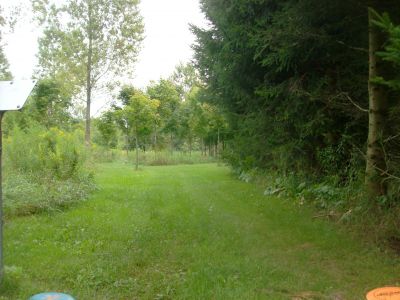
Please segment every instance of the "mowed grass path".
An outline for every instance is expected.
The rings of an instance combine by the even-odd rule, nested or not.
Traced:
[[[348,237],[332,224],[313,219],[309,211],[291,206],[289,201],[263,196],[261,188],[236,180],[227,168],[212,164],[162,167],[148,167],[135,173],[132,166],[118,164],[105,164],[98,167],[97,181],[100,188],[89,201],[63,212],[9,220],[5,229],[5,255],[7,276],[1,290],[2,299],[26,299],[34,293],[51,290],[67,292],[75,296],[77,300],[124,299],[352,299],[363,299],[367,291],[378,286],[398,284],[400,280],[399,262],[364,246]]]

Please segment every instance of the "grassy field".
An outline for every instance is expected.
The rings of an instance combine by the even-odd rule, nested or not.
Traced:
[[[287,201],[265,196],[259,187],[235,180],[227,168],[213,164],[155,167],[147,167],[137,172],[133,171],[133,167],[122,164],[104,164],[99,166],[96,179],[100,189],[86,202],[63,212],[7,220],[5,230],[5,245],[6,277],[0,291],[1,299],[26,299],[34,293],[52,290],[70,293],[78,300],[101,299],[290,299],[363,299],[367,291],[378,286],[400,284],[399,262],[347,236],[332,224],[312,218],[311,212],[293,207]]]

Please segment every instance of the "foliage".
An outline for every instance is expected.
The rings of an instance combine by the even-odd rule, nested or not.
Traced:
[[[115,1],[93,0],[70,0],[62,4],[39,0],[31,0],[39,21],[44,27],[44,34],[39,41],[39,65],[45,74],[54,75],[58,74],[63,78],[80,86],[85,86],[88,63],[88,51],[93,51],[90,66],[92,70],[90,81],[93,87],[105,73],[112,74],[119,74],[123,71],[128,73],[137,56],[139,44],[142,39],[143,25],[138,10],[138,0]]]
[[[64,85],[54,79],[46,78],[38,81],[32,93],[21,112],[12,112],[5,115],[4,129],[6,133],[17,127],[23,129],[27,129],[38,126],[48,128],[57,127],[65,130],[69,130],[74,128],[78,120],[72,116],[71,112],[72,104],[72,94],[64,89]]]
[[[11,134],[9,138],[5,140],[5,146],[7,166],[12,169],[34,174],[38,176],[46,176],[54,177],[58,179],[63,179],[72,178],[78,174],[82,169],[85,158],[85,152],[81,145],[81,142],[77,136],[80,132],[68,133],[56,128],[52,128],[48,130],[44,130],[40,128],[33,128],[26,131],[15,129]]]
[[[74,131],[77,122],[70,113],[74,91],[67,86],[65,78],[61,81],[50,77],[39,80],[31,96],[22,112],[8,112],[3,120],[4,146],[4,204],[6,217],[32,214],[44,211],[60,210],[72,204],[86,199],[94,187],[92,175],[88,168],[86,156],[86,150],[82,147],[83,141],[79,137],[82,131]],[[0,46],[0,80],[10,79],[11,75],[8,70],[8,65]],[[5,20],[0,17],[0,27],[4,24]]]
[[[323,1],[282,1],[278,4],[273,1],[233,1],[226,5],[213,0],[204,0],[201,7],[212,25],[209,29],[192,28],[198,39],[195,47],[197,65],[203,80],[207,85],[208,99],[222,107],[228,114],[233,136],[228,157],[233,165],[249,169],[256,167],[283,170],[308,170],[312,173],[333,172],[345,168],[354,153],[353,143],[361,149],[364,144],[366,115],[359,111],[347,100],[347,96],[362,102],[363,107],[367,102],[367,55],[354,48],[363,48],[367,41],[366,12],[354,1],[341,2]],[[342,150],[334,160],[339,163],[334,171],[320,159],[318,154],[340,146]],[[351,143],[346,143],[347,136],[351,136]],[[357,14],[357,18],[348,17]]]
[[[74,121],[69,110],[72,104],[71,102],[72,95],[63,89],[63,85],[60,83],[50,79],[42,79],[37,83],[28,105],[25,109],[25,113],[30,116],[33,120],[49,129],[56,126],[66,129],[71,127],[71,123]]]
[[[158,100],[151,100],[145,95],[139,92],[135,92],[134,94],[130,96],[128,103],[119,110],[118,108],[115,113],[115,114],[119,124],[123,124],[122,127],[126,129],[132,133],[136,137],[145,136],[150,134],[153,127],[153,125],[156,120],[156,115],[159,104]]]
[[[159,125],[162,126],[164,132],[171,135],[177,134],[178,128],[178,108],[181,102],[178,87],[171,81],[162,79],[158,82],[152,82],[147,88],[146,92],[151,99],[155,99],[160,101],[159,110],[159,116],[163,123]]]
[[[398,82],[400,45],[398,21],[399,5],[394,1],[327,1],[307,0],[303,1],[239,0],[232,1],[202,0],[201,7],[210,24],[207,28],[191,27],[198,40],[193,47],[195,51],[195,63],[204,86],[202,99],[223,111],[229,124],[229,132],[223,156],[243,180],[251,180],[253,171],[274,175],[265,193],[292,196],[300,202],[311,203],[327,212],[336,211],[348,218],[354,218],[358,224],[365,224],[363,220],[376,220],[367,227],[377,236],[388,238],[386,232],[391,231],[396,238],[400,236],[398,223],[392,216],[399,211],[399,172],[400,168],[399,151],[400,114]],[[373,78],[370,82],[386,85],[388,111],[384,118],[386,123],[384,133],[378,135],[387,169],[379,171],[390,185],[387,195],[374,199],[375,203],[368,201],[362,190],[362,180],[365,175],[365,153],[368,129],[368,32],[368,5],[387,13],[377,15],[375,25],[388,35],[379,43],[384,43],[386,49],[378,54],[385,60],[385,64],[377,66],[386,70],[384,78]]]
[[[114,116],[111,111],[106,111],[108,112],[103,113],[96,123],[95,123],[100,134],[100,138],[94,141],[103,146],[111,149],[116,147],[118,142],[117,137],[117,127],[114,121]]]
[[[391,63],[398,69],[400,68],[400,25],[396,26],[391,19],[388,13],[381,14],[380,16],[377,12],[373,11],[374,14],[377,19],[374,23],[388,34],[389,36],[387,43],[385,45],[385,50],[379,53],[381,57],[385,60]],[[383,83],[387,84],[391,89],[400,90],[400,78],[386,80],[383,78],[379,79],[382,84]]]
[[[201,87],[197,72],[192,65],[178,65],[173,75],[169,78],[151,82],[144,92],[132,86],[126,86],[121,89],[116,102],[111,109],[105,112],[99,119],[95,120],[98,132],[96,138],[96,142],[103,147],[122,149],[127,151],[126,156],[129,156],[129,150],[135,149],[147,152],[151,150],[155,152],[161,152],[169,148],[171,158],[175,150],[184,153],[201,152],[203,157],[200,161],[209,161],[208,156],[219,156],[225,147],[230,133],[226,116],[223,110],[204,100],[209,96],[205,91],[204,87]],[[103,162],[103,158],[112,159],[113,155],[112,151],[107,154],[98,156]],[[162,159],[159,163],[170,164],[170,158]],[[107,140],[113,140],[112,146],[107,144]],[[114,125],[118,125],[115,132]],[[189,164],[192,159],[188,159]]]
[[[130,95],[124,102],[123,107],[115,107],[114,117],[117,123],[120,127],[122,131],[137,138],[148,136],[151,132],[157,117],[157,110],[160,103],[156,100],[152,100],[139,91],[126,87],[121,91],[120,98],[125,97],[124,95]],[[126,91],[132,91],[132,94]]]
[[[10,172],[5,179],[3,188],[4,196],[4,209],[6,217],[23,216],[45,212],[60,211],[80,202],[84,201],[88,198],[90,194],[95,188],[91,175],[87,174],[80,174],[74,178],[63,180],[58,180],[54,178],[49,178],[46,180],[38,180],[38,178],[28,173],[17,172],[17,173]]]
[[[175,84],[179,92],[181,99],[185,99],[192,89],[201,86],[198,73],[194,65],[189,63],[185,64],[180,63],[176,68],[171,77],[172,82]]]
[[[120,94],[120,99],[122,99],[123,105],[122,107],[115,107],[113,114],[116,122],[122,131],[126,136],[127,143],[126,148],[128,151],[130,137],[132,136],[135,142],[136,156],[136,169],[138,169],[139,161],[139,157],[138,153],[139,149],[139,144],[142,139],[147,137],[152,133],[153,129],[157,123],[158,116],[157,112],[159,105],[159,101],[157,100],[151,99],[144,94],[130,87],[125,87]]]
[[[140,44],[142,40],[143,26],[138,8],[139,0],[112,1],[104,0],[71,0],[61,3],[54,1],[32,0],[32,4],[38,19],[43,27],[43,35],[39,40],[39,65],[42,73],[67,83],[68,89],[76,93],[84,89],[86,93],[86,128],[85,135],[86,143],[90,145],[90,111],[93,91],[97,88],[115,84],[109,76],[116,77],[122,73],[129,74],[136,60]],[[101,81],[103,77],[107,78],[107,82]]]
[[[69,205],[86,199],[89,193],[93,188],[92,176],[86,163],[86,155],[82,140],[79,136],[82,132],[66,132],[56,128],[47,129],[38,127],[22,130],[16,127],[8,135],[4,140],[5,180],[5,186],[4,190],[6,214],[11,215],[20,215],[36,213],[45,210],[60,209]]]

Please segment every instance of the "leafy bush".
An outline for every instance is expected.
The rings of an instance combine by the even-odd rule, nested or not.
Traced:
[[[37,126],[25,131],[15,128],[5,139],[4,144],[5,148],[4,155],[5,164],[4,199],[5,211],[7,215],[24,215],[36,213],[41,211],[60,209],[70,204],[86,199],[89,193],[94,187],[92,174],[88,170],[86,150],[80,138],[82,132],[67,132],[54,128],[47,130]]]
[[[6,167],[11,169],[20,171],[24,173],[30,173],[47,177],[53,177],[63,180],[76,177],[82,170],[83,165],[86,159],[86,154],[83,144],[79,140],[77,132],[70,133],[54,128],[46,131],[39,127],[36,127],[27,131],[23,131],[19,129],[15,129],[12,133],[5,141],[5,153]]]
[[[4,183],[4,211],[7,216],[18,216],[34,214],[39,212],[60,210],[74,204],[82,201],[88,198],[90,192],[95,188],[91,175],[83,176],[78,178],[63,180],[49,179],[51,180],[39,180],[26,174],[13,174],[7,177]]]

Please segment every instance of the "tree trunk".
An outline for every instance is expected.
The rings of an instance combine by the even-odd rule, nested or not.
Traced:
[[[90,120],[91,112],[91,87],[90,78],[91,68],[88,66],[87,84],[86,89],[87,89],[86,106],[86,116],[85,135],[85,140],[86,146],[90,146],[91,144],[91,129],[90,131],[91,123],[91,118]]]
[[[92,11],[91,3],[89,3],[88,10],[88,16],[89,20],[88,29],[88,35],[89,41],[88,50],[87,67],[86,90],[87,93],[86,98],[86,115],[85,138],[85,143],[88,148],[91,144],[91,106],[92,84],[91,80],[92,64],[92,57],[93,53],[92,42],[93,44],[91,19]]]
[[[192,138],[193,140],[191,133],[189,136],[189,156],[193,155],[192,154]]]
[[[127,129],[126,136],[126,150],[127,160],[128,162],[129,154],[129,133]]]
[[[154,151],[156,151],[157,147],[157,125],[155,125],[154,136]]]
[[[171,155],[172,155],[174,150],[173,139],[173,133],[171,133],[170,136],[170,147]]]
[[[154,160],[157,160],[157,139],[158,141],[157,132],[157,124],[155,124],[154,137],[154,144],[153,148],[154,154]]]
[[[135,134],[135,138],[136,154],[136,159],[135,170],[138,170],[139,164],[139,146],[137,134]]]
[[[217,139],[217,155],[219,158],[220,150],[220,128],[218,128]]]
[[[373,12],[370,9],[369,14],[369,82],[368,86],[369,92],[369,127],[368,132],[367,155],[366,153],[367,162],[366,167],[365,182],[369,195],[373,197],[387,194],[387,187],[385,182],[387,167],[386,165],[385,154],[382,143],[385,126],[385,120],[388,108],[388,95],[386,87],[373,81],[378,77],[384,77],[385,69],[385,65],[382,59],[376,53],[382,50],[386,37],[384,33],[373,23],[375,17]]]

